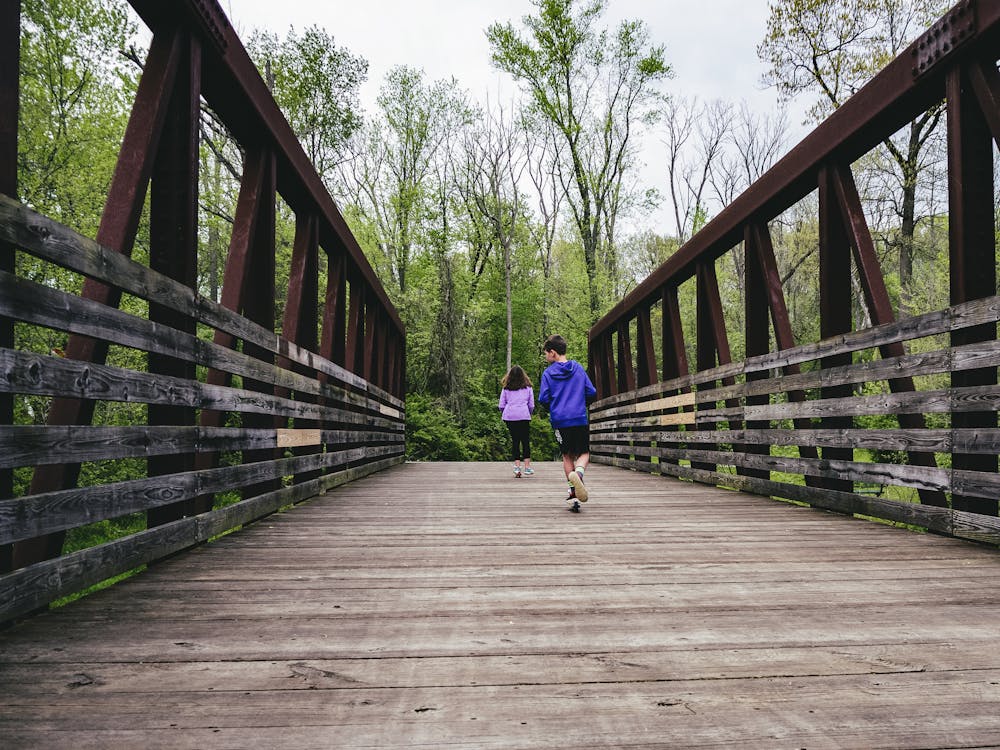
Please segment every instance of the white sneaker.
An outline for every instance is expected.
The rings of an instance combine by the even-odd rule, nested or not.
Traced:
[[[569,474],[568,480],[574,490],[576,498],[581,502],[587,502],[588,498],[588,492],[582,477],[575,470]]]

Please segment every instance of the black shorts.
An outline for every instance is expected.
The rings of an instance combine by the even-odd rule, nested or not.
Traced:
[[[562,455],[580,456],[585,453],[589,453],[589,425],[566,427],[554,429],[556,439],[560,447],[560,451]]]

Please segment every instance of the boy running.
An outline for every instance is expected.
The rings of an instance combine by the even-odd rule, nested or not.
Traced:
[[[567,500],[573,512],[580,512],[580,502],[587,502],[588,492],[584,482],[584,474],[590,460],[587,405],[596,395],[596,389],[582,366],[566,357],[567,343],[560,335],[552,335],[547,338],[543,345],[545,358],[549,365],[542,374],[538,401],[549,409],[551,422],[563,459],[563,464],[569,486]]]

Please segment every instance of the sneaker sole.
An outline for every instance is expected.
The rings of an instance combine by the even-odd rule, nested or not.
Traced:
[[[588,492],[582,480],[575,471],[570,474],[568,479],[571,485],[573,486],[577,500],[581,502],[587,502],[588,498]]]

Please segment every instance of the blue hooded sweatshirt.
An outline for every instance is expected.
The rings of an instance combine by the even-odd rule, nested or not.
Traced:
[[[558,428],[588,425],[587,403],[596,396],[596,389],[585,371],[579,363],[573,360],[562,362],[552,362],[542,373],[538,402],[548,407],[550,414],[550,420],[553,428]]]

